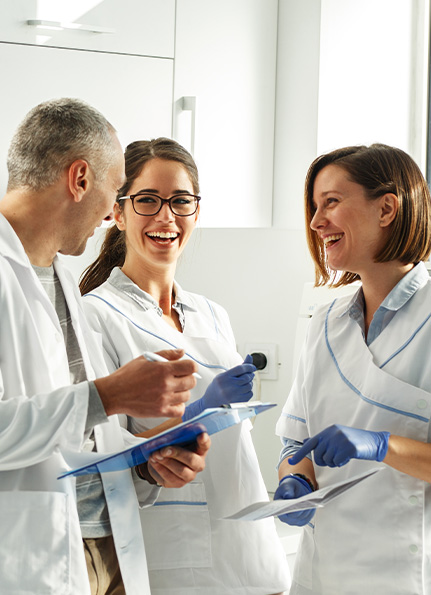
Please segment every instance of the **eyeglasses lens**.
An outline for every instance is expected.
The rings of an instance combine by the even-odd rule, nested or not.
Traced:
[[[162,199],[156,195],[146,194],[134,196],[134,207],[137,213],[148,216],[156,214],[160,210],[162,203]],[[197,208],[197,200],[195,197],[187,195],[178,195],[169,199],[169,205],[173,213],[180,216],[186,216],[194,214]]]

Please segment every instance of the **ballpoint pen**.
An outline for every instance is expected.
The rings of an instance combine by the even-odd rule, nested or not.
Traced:
[[[168,362],[169,360],[155,353],[151,352],[145,352],[141,355],[143,355],[143,357],[149,361],[158,362]],[[201,379],[202,377],[197,373],[193,373],[193,374],[196,378]]]

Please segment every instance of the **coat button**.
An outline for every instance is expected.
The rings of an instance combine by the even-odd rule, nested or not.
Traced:
[[[418,547],[414,544],[413,544],[409,546],[409,552],[412,554],[416,554],[418,551]]]
[[[408,500],[411,505],[416,505],[418,502],[418,498],[416,496],[412,495],[413,496],[410,496]]]
[[[419,409],[423,409],[427,408],[427,401],[424,399],[419,399],[417,402],[417,408]]]

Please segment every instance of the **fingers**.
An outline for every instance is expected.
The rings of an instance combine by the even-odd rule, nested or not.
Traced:
[[[201,456],[205,456],[209,449],[211,444],[211,440],[209,436],[206,432],[203,432],[203,433],[198,436],[197,436],[195,452],[199,455]]]
[[[172,446],[166,447],[152,454],[149,461],[149,467],[153,476],[157,475],[158,482],[165,487],[182,487],[194,479],[198,473],[202,471],[205,467],[205,457],[210,445],[210,438],[205,434],[198,437],[196,444],[196,451],[191,450],[177,446]]]
[[[318,439],[316,435],[315,437],[305,440],[303,445],[293,456],[288,459],[289,465],[295,465],[299,463],[302,459],[316,447],[318,443]]]
[[[179,359],[184,356],[185,353],[183,349],[169,349],[167,350],[162,350],[157,352],[157,355],[159,355],[170,361],[178,360]]]
[[[243,363],[228,370],[227,372],[230,376],[235,377],[239,377],[244,375],[245,374],[249,374],[254,375],[255,370],[256,372],[256,367],[252,364],[247,363],[247,364]]]

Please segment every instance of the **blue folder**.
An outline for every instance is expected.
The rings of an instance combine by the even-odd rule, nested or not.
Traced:
[[[97,458],[90,463],[71,470],[61,475],[58,479],[72,475],[76,476],[89,474],[109,472],[123,470],[146,462],[151,454],[153,452],[169,445],[178,445],[186,447],[194,443],[199,434],[206,432],[210,435],[228,428],[275,406],[273,403],[248,402],[246,403],[238,403],[223,407],[206,409],[199,415],[159,434],[149,439],[145,439],[140,443],[122,451],[104,456],[100,452]]]

